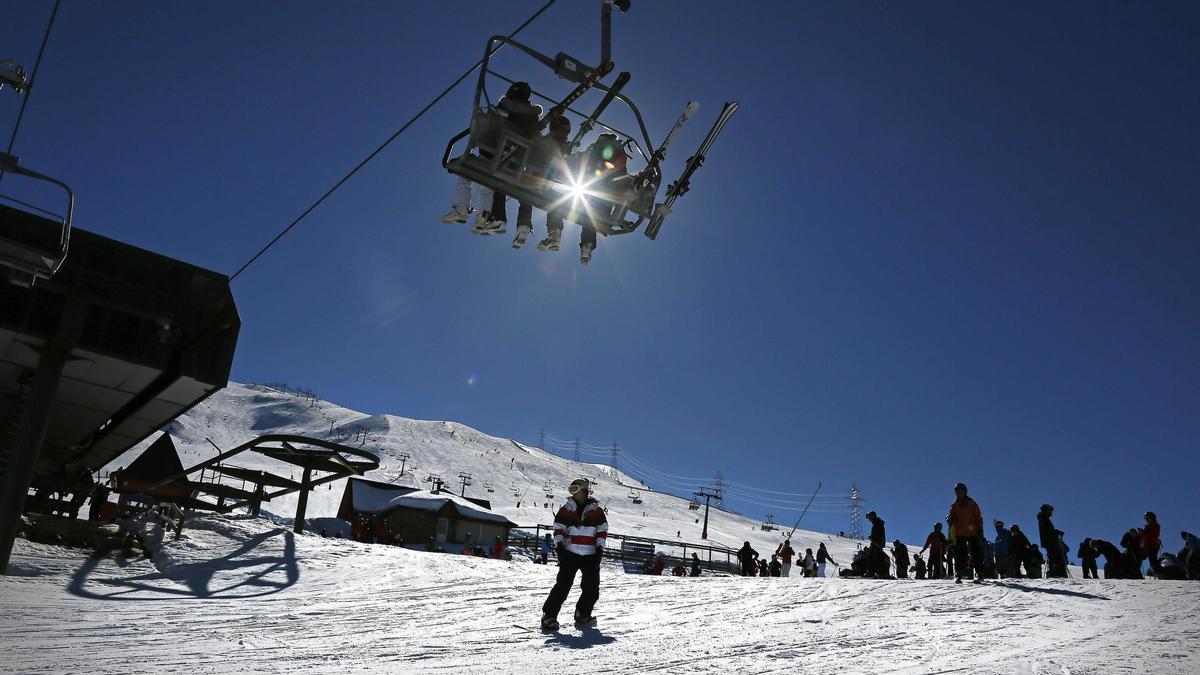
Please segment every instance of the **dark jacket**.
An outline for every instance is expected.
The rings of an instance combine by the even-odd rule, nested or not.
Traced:
[[[907,548],[903,543],[895,543],[893,549],[893,556],[897,566],[909,566],[909,556]]]
[[[1110,542],[1103,540],[1093,539],[1092,544],[1093,550],[1098,554],[1104,556],[1106,563],[1110,563],[1115,565],[1119,563],[1121,554],[1120,550]]]
[[[881,549],[886,545],[885,521],[876,515],[871,521],[872,525],[869,537],[870,542],[878,544]]]
[[[1054,526],[1048,512],[1040,512],[1037,516],[1039,537],[1041,546],[1048,551],[1054,551],[1058,546],[1058,537]]]
[[[737,556],[738,560],[744,564],[746,564],[758,557],[758,552],[751,547],[748,543],[745,543],[743,547],[738,551]]]
[[[818,563],[828,562],[836,565],[836,562],[832,558],[823,544],[821,544],[816,554],[816,559]]]

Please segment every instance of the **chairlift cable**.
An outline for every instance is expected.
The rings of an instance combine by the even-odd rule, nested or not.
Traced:
[[[56,0],[51,14],[32,70],[25,88],[24,94],[7,148],[6,154],[11,154],[22,120],[24,112],[33,91],[33,86],[56,16],[61,0]],[[4,172],[0,172],[0,180],[3,180]]]
[[[410,127],[414,123],[446,96],[489,58],[503,47],[502,43],[473,65],[411,118],[398,130],[352,169],[296,218],[235,272],[228,278],[231,282],[298,224],[311,212]],[[558,0],[548,0],[545,4],[507,36],[512,39]]]

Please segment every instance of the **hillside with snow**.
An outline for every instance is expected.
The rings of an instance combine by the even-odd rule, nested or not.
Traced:
[[[267,503],[262,516],[194,514],[178,540],[146,517],[133,524],[149,553],[119,550],[98,553],[18,540],[7,576],[0,577],[0,672],[379,672],[436,673],[477,669],[498,673],[680,672],[759,673],[1200,673],[1200,585],[1193,582],[1057,580],[990,580],[978,585],[938,581],[704,576],[696,578],[626,574],[616,562],[602,566],[597,628],[536,631],[540,608],[557,571],[520,555],[509,561],[424,552],[318,536],[312,530],[332,525],[345,481],[313,492],[304,535],[291,533],[296,496]],[[424,488],[428,474],[440,474],[453,489],[459,472],[472,475],[467,495],[490,499],[495,509],[520,525],[546,524],[572,478],[587,475],[608,510],[612,532],[691,542],[699,541],[701,513],[688,509],[688,500],[651,490],[603,465],[581,464],[456,423],[367,414],[262,387],[233,384],[168,426],[186,467],[265,433],[292,433],[334,439],[380,453],[381,467],[368,478]],[[771,551],[783,536],[735,513],[712,511],[709,540],[735,548],[747,539],[761,552]],[[834,557],[846,562],[858,543],[828,534],[798,530],[792,541],[800,549],[825,541]],[[289,467],[258,455],[242,454],[228,463],[286,473]],[[154,438],[105,467],[109,471],[128,465]],[[563,608],[568,615],[578,589]]]
[[[446,490],[461,493],[460,473],[472,476],[465,495],[489,500],[493,509],[521,526],[552,523],[553,513],[567,496],[568,483],[582,475],[595,483],[594,495],[606,508],[612,533],[700,544],[704,510],[689,510],[690,500],[650,489],[634,478],[603,465],[578,463],[506,438],[494,437],[457,422],[415,420],[392,415],[369,415],[314,398],[294,395],[263,386],[231,384],[170,424],[168,428],[186,468],[217,455],[217,446],[225,451],[266,433],[287,433],[330,439],[379,454],[380,468],[365,475],[369,479],[429,490],[428,476],[439,475],[446,481]],[[737,549],[747,540],[762,554],[770,555],[789,529],[764,531],[759,521],[715,508],[710,510],[707,543]],[[305,514],[309,529],[332,528],[334,524],[324,519],[335,517],[345,486],[344,478],[312,491]],[[837,562],[847,562],[860,543],[825,533],[797,530],[791,544],[801,552],[823,541]],[[299,470],[253,453],[243,453],[228,460],[230,465],[275,471],[299,480]],[[296,513],[297,497],[293,493],[264,504],[263,510],[288,523]],[[156,438],[156,434],[109,464],[104,472],[127,466]],[[225,478],[225,482],[238,487],[241,481]],[[636,505],[631,498],[635,493],[643,502]],[[668,554],[681,552],[665,547]]]

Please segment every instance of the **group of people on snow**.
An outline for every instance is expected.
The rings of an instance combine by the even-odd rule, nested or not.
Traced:
[[[505,132],[534,141],[524,161],[525,174],[535,180],[553,177],[587,186],[588,193],[624,194],[632,182],[627,170],[628,154],[618,137],[611,133],[601,133],[590,147],[580,153],[570,154],[571,121],[559,110],[553,107],[544,119],[542,106],[530,103],[531,89],[527,82],[514,82],[492,110],[478,117],[476,139],[479,157],[493,159],[493,152]],[[465,224],[473,212],[475,217],[470,231],[482,235],[504,235],[507,231],[507,196],[482,185],[475,185],[460,175],[456,184],[451,209],[441,220],[446,223]],[[612,209],[614,205],[582,195],[563,194],[556,207],[546,212],[546,237],[536,245],[540,251],[559,251],[565,218],[571,215],[575,208]],[[516,233],[512,243],[513,248],[521,248],[533,231],[532,205],[519,203]],[[580,240],[580,262],[588,265],[597,242],[596,230],[584,223]],[[547,128],[546,134],[540,133],[543,126]]]
[[[777,547],[768,560],[762,556],[746,541],[737,553],[741,576],[780,577],[790,577],[794,559],[798,559],[798,553],[792,548],[790,539],[787,539]],[[815,554],[811,548],[806,548],[804,556],[798,560],[802,577],[824,577],[827,564],[837,565],[829,554],[824,543],[820,543]]]
[[[1008,577],[1041,578],[1043,565],[1048,565],[1047,576],[1068,576],[1068,549],[1062,531],[1053,527],[1053,506],[1044,503],[1038,513],[1039,541],[1046,555],[1014,524],[1006,528],[1001,520],[994,521],[995,540],[986,539],[981,508],[970,496],[964,483],[954,485],[955,498],[947,512],[948,535],[937,521],[921,550],[910,559],[907,547],[898,540],[892,541],[891,562],[885,550],[886,534],[885,521],[872,510],[866,516],[871,525],[868,547],[857,550],[848,569],[841,569],[839,577],[908,578],[910,566],[917,579],[955,578],[957,584],[965,577],[979,583],[985,578]],[[552,546],[558,559],[557,579],[542,607],[542,630],[558,630],[558,614],[573,584],[577,572],[581,574],[581,593],[574,610],[575,625],[584,627],[596,625],[593,610],[599,596],[599,574],[608,532],[606,512],[590,494],[589,481],[579,478],[569,485],[570,496],[554,516],[554,533],[545,535],[537,562],[547,564]],[[1200,539],[1186,531],[1181,533],[1185,547],[1177,554],[1161,554],[1160,527],[1154,512],[1145,513],[1145,527],[1130,529],[1121,540],[1122,551],[1107,541],[1086,538],[1078,553],[1084,564],[1084,577],[1097,577],[1096,558],[1105,557],[1105,578],[1142,578],[1142,564],[1149,559],[1152,573],[1159,579],[1200,579]],[[736,554],[742,576],[789,577],[798,555],[788,538],[766,559],[746,541]],[[798,561],[803,577],[825,577],[827,563],[839,567],[822,542],[815,553],[809,547]],[[681,562],[671,569],[675,576],[700,576],[701,564],[697,553],[692,553],[690,573]],[[660,554],[651,561],[650,574],[662,574],[666,559]],[[928,562],[922,557],[928,550]],[[894,560],[895,577],[891,573]]]
[[[987,578],[1064,578],[1068,576],[1069,548],[1062,531],[1053,526],[1053,505],[1043,504],[1037,513],[1038,543],[1033,543],[1017,524],[1006,525],[1002,520],[994,520],[994,538],[985,537],[982,513],[977,503],[970,497],[965,483],[954,485],[955,499],[948,511],[945,532],[941,522],[935,522],[920,551],[910,560],[907,547],[898,540],[893,542],[890,561],[885,550],[885,522],[873,511],[866,516],[871,525],[868,546],[855,554],[850,570],[843,570],[840,575],[880,578],[907,578],[910,566],[916,579],[955,578],[957,584],[964,578],[976,581]],[[1104,579],[1144,579],[1143,568],[1148,561],[1151,574],[1160,579],[1200,579],[1200,554],[1195,553],[1200,543],[1193,534],[1181,532],[1184,548],[1177,554],[1161,553],[1160,525],[1154,512],[1146,512],[1144,527],[1129,529],[1120,540],[1120,548],[1106,540],[1087,538],[1077,548],[1085,578],[1099,578],[1096,559],[1104,557]]]

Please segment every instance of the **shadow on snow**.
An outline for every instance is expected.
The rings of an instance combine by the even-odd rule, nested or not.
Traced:
[[[188,598],[244,598],[259,597],[276,593],[295,584],[300,576],[295,556],[294,534],[288,530],[278,529],[254,536],[233,551],[222,557],[201,562],[172,564],[157,572],[121,578],[90,579],[97,567],[109,557],[93,556],[75,573],[67,589],[73,595],[90,599],[148,601]],[[253,555],[256,548],[278,535],[283,537],[283,551],[277,555]],[[215,575],[222,572],[243,572],[244,575],[217,589],[212,587]],[[156,594],[148,597],[130,595],[144,592]],[[130,562],[118,561],[118,567],[128,567]],[[183,583],[187,588],[179,588],[176,583]]]

